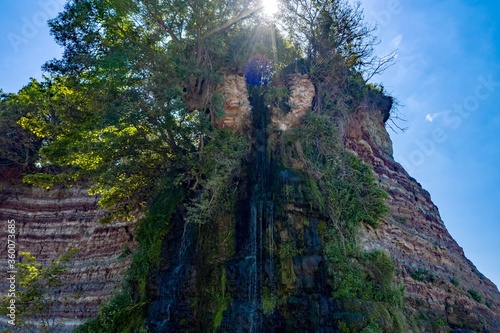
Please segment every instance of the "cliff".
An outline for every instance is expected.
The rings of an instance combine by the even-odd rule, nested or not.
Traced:
[[[410,306],[415,312],[424,317],[431,315],[443,319],[453,327],[467,327],[481,332],[485,326],[491,332],[500,331],[500,294],[496,286],[482,274],[475,267],[465,256],[463,250],[450,235],[441,219],[438,209],[432,202],[430,194],[394,160],[391,140],[385,128],[382,114],[375,109],[365,105],[352,115],[345,133],[345,145],[372,166],[381,185],[389,195],[388,204],[391,210],[377,229],[367,228],[363,231],[362,244],[368,250],[380,248],[387,250],[398,265],[397,279],[404,283]],[[469,291],[477,291],[482,297],[481,301],[474,300]]]
[[[141,240],[152,248],[140,249],[127,293],[131,295],[125,308],[108,311],[80,332],[130,330],[131,325],[147,326],[150,332],[372,332],[500,332],[500,294],[496,286],[477,270],[448,232],[429,194],[393,158],[392,143],[385,127],[391,107],[390,99],[372,91],[349,112],[328,116],[312,110],[318,91],[307,75],[291,75],[281,82],[285,86],[246,86],[244,76],[226,75],[219,88],[224,98],[226,113],[217,123],[223,130],[201,152],[204,165],[200,167],[206,178],[184,192],[168,189],[159,197],[148,223],[142,222]],[[96,198],[77,188],[48,191],[5,182],[0,211],[1,220],[15,219],[20,251],[30,251],[44,264],[72,248],[79,249],[55,294],[60,302],[50,309],[50,316],[62,320],[66,328],[98,315],[98,308],[121,286],[123,274],[131,264],[127,249],[135,249],[133,225],[115,223],[103,226],[97,222],[106,213],[96,207]],[[0,256],[7,257],[3,246]]]
[[[7,239],[6,228],[7,220],[15,220],[16,234],[16,251],[21,252],[29,252],[34,255],[39,263],[46,265],[71,249],[75,249],[79,252],[67,263],[67,269],[61,276],[60,284],[49,293],[58,300],[42,315],[53,320],[52,331],[65,331],[98,314],[100,305],[107,301],[120,287],[123,275],[130,263],[130,256],[125,256],[125,248],[134,249],[133,226],[125,223],[116,223],[105,225],[99,224],[99,221],[106,213],[97,207],[97,197],[89,196],[82,188],[63,188],[48,190],[33,188],[22,184],[19,179],[9,179],[14,173],[2,172],[2,196],[0,200],[0,217],[3,227],[0,237]],[[7,244],[3,242],[0,250],[1,266],[6,268]],[[0,286],[1,290],[8,290],[6,280],[2,279]]]
[[[274,88],[257,88],[249,86],[249,93],[233,90],[229,100],[242,100],[249,94],[253,121],[252,146],[235,200],[236,211],[216,216],[212,227],[202,226],[197,234],[194,226],[180,213],[173,218],[174,232],[164,241],[163,262],[150,281],[152,300],[147,319],[149,329],[153,332],[183,332],[206,331],[209,326],[220,332],[350,332],[376,328],[386,332],[494,332],[500,330],[500,294],[496,286],[477,270],[450,235],[428,193],[393,158],[392,143],[385,127],[392,103],[390,99],[373,92],[346,115],[337,118],[341,144],[372,168],[378,183],[387,193],[388,212],[378,224],[363,223],[361,231],[356,237],[365,253],[343,249],[344,258],[337,257],[336,241],[349,242],[343,222],[332,224],[314,201],[313,196],[326,197],[326,193],[313,194],[304,180],[312,167],[304,157],[307,149],[322,148],[320,138],[325,124],[320,121],[313,127],[303,126],[316,96],[315,87],[306,75],[293,75],[286,81],[288,92],[287,111],[269,97],[266,104],[261,101],[262,95],[271,94]],[[395,280],[390,283],[390,270],[381,253],[387,253],[395,264]],[[391,289],[390,284],[404,286],[405,304],[397,305],[397,289]],[[316,141],[308,148],[296,138],[309,130],[313,133],[308,138]],[[236,120],[238,113],[237,103],[231,103],[231,118]],[[242,115],[248,115],[248,103],[240,103]],[[382,295],[372,291],[371,287],[383,289]],[[339,159],[326,152],[319,152],[328,158]],[[329,137],[324,142],[336,142],[336,137]],[[187,243],[192,245],[182,251],[177,250]],[[326,174],[318,172],[319,182]],[[355,268],[346,268],[339,260]],[[335,209],[343,210],[342,204]],[[351,182],[352,187],[361,186]]]

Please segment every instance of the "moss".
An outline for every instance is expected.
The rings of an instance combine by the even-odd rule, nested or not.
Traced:
[[[454,285],[458,287],[459,285],[460,287],[460,282],[458,278],[454,277],[452,278],[451,278],[450,282]]]
[[[212,327],[215,333],[222,322],[224,317],[224,313],[231,303],[232,297],[228,290],[228,283],[227,272],[224,266],[225,262],[234,255],[235,229],[234,216],[227,212],[222,214],[215,219],[199,226],[198,237],[196,291],[195,299],[192,302],[193,311],[196,315],[199,327]]]
[[[279,247],[278,253],[281,260],[291,259],[292,258],[297,256],[301,254],[301,251],[297,248],[296,243],[290,240],[291,241],[282,241]]]
[[[212,327],[215,332],[223,321],[225,312],[232,302],[232,297],[228,290],[228,282],[227,274],[224,264],[234,256],[235,249],[236,219],[240,187],[238,185],[243,173],[243,161],[249,151],[249,142],[242,134],[226,129],[214,129],[211,134],[211,138],[200,154],[200,165],[193,166],[196,181],[194,185],[197,195],[188,206],[187,219],[195,223],[197,228],[196,255],[196,294],[190,301],[198,329]]]
[[[296,281],[297,278],[294,269],[293,261],[290,259],[284,259],[280,261],[281,282],[285,287],[286,289],[290,290],[294,288]]]
[[[351,333],[351,331],[348,326],[345,322],[341,320],[341,321],[338,322],[338,328],[339,328],[341,333]]]
[[[437,329],[436,330],[441,328],[449,326],[445,318],[437,317],[432,321],[432,325],[433,329]]]
[[[378,326],[379,325],[373,322],[371,322],[359,333],[383,333],[383,330]]]
[[[408,325],[406,324],[404,312],[394,307],[389,306],[386,302],[382,302],[353,299],[344,299],[337,302],[341,310],[337,317],[339,328],[341,323],[352,332],[360,332],[373,330],[383,332],[391,332],[396,333],[408,331]]]
[[[215,333],[221,324],[223,319],[223,315],[224,311],[228,308],[230,304],[232,299],[230,295],[227,291],[227,277],[225,268],[223,268],[220,280],[220,288],[215,294],[214,298],[218,304],[218,307],[215,313],[213,321],[213,328]]]
[[[436,281],[436,277],[429,270],[424,267],[420,267],[410,272],[410,276],[414,279],[420,281],[427,282],[431,283]]]
[[[275,294],[271,292],[269,288],[265,285],[262,289],[262,309],[264,314],[267,315],[273,313],[276,308],[277,304],[277,298]]]
[[[326,221],[324,220],[320,220],[317,227],[319,234],[323,235],[326,234],[328,226]]]
[[[388,254],[382,251],[368,252],[362,251],[357,242],[357,237],[361,227],[364,223],[376,228],[380,220],[388,211],[385,201],[388,196],[379,186],[371,168],[343,147],[337,140],[338,136],[336,117],[343,110],[327,112],[320,114],[308,114],[300,128],[287,135],[287,154],[294,156],[296,160],[293,164],[299,166],[305,176],[304,183],[307,187],[306,195],[315,210],[321,212],[317,229],[323,244],[332,295],[339,303],[339,316],[334,320],[342,332],[401,332],[407,330],[406,317],[402,310],[405,296],[404,286],[394,286],[395,266]],[[280,249],[282,257],[290,256],[288,250],[284,244]]]

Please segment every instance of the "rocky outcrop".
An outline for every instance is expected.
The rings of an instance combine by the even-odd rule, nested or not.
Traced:
[[[474,265],[466,258],[462,249],[448,232],[428,192],[395,161],[392,155],[392,143],[384,125],[384,114],[378,110],[364,105],[351,115],[344,134],[346,146],[373,167],[381,185],[389,195],[388,203],[390,212],[379,227],[375,229],[367,227],[362,236],[362,244],[367,250],[386,249],[397,264],[399,281],[404,283],[410,306],[417,315],[445,320],[450,327],[468,329],[480,332],[486,327],[490,333],[500,331],[500,294],[496,286],[478,271]],[[482,297],[481,301],[475,300],[472,294],[476,293]]]
[[[163,261],[149,283],[152,301],[148,311],[148,327],[153,332],[197,332],[212,327],[219,332],[338,332],[340,318],[362,323],[359,327],[368,327],[362,312],[377,311],[365,309],[364,304],[334,299],[329,281],[331,267],[325,254],[324,235],[326,224],[310,204],[301,179],[301,165],[292,165],[292,169],[283,168],[272,154],[266,137],[272,129],[279,133],[299,124],[305,113],[311,109],[314,87],[306,76],[296,76],[289,90],[289,112],[272,109],[270,116],[258,90],[251,99],[253,110],[253,154],[248,158],[247,173],[243,175],[235,203],[235,216],[218,216],[195,231],[180,212],[174,217],[172,232],[164,242]],[[377,228],[364,225],[359,241],[366,251],[382,250],[390,255],[396,265],[396,281],[405,287],[407,298],[405,315],[407,332],[500,332],[500,294],[495,286],[476,269],[450,235],[429,195],[393,158],[392,143],[385,127],[392,100],[377,96],[382,103],[375,103],[369,98],[345,117],[341,135],[345,146],[372,167],[380,184],[388,194],[389,211]],[[400,332],[391,324],[385,323],[389,332]]]
[[[273,140],[268,141],[269,125],[280,133],[299,124],[312,105],[315,94],[314,86],[306,75],[294,75],[289,78],[288,112],[265,105],[260,90],[254,89],[250,99],[244,76],[226,75],[218,90],[223,95],[225,115],[219,120],[219,126],[241,132],[251,129],[253,117],[252,152],[245,161],[245,171],[239,177],[238,188],[231,200],[234,209],[218,214],[212,222],[198,225],[189,221],[184,202],[170,220],[171,228],[162,245],[162,260],[147,282],[148,297],[147,324],[151,332],[195,332],[211,330],[221,332],[339,332],[335,321],[342,310],[337,300],[333,299],[322,234],[326,224],[310,204],[300,173],[304,166],[292,164],[292,169],[284,168],[269,154]],[[390,254],[397,267],[396,281],[405,285],[410,317],[417,318],[416,332],[500,332],[500,294],[496,286],[477,270],[448,232],[428,192],[394,160],[391,141],[385,127],[392,100],[380,98],[378,104],[368,99],[346,116],[340,134],[346,147],[372,167],[380,184],[388,194],[389,212],[377,228],[364,225],[359,242],[368,251],[381,249]],[[97,223],[106,213],[96,207],[97,199],[77,188],[46,191],[6,182],[0,200],[0,220],[16,220],[18,250],[31,252],[44,264],[73,248],[79,250],[62,279],[57,298],[61,301],[49,310],[52,318],[62,319],[68,326],[97,315],[99,306],[119,287],[122,276],[131,261],[125,249],[134,247],[132,225],[118,223],[106,225]],[[0,250],[1,265],[5,264],[8,249],[4,245]],[[6,226],[0,236],[6,239]],[[0,281],[0,287],[6,288],[5,281]],[[355,315],[344,311],[343,315]]]
[[[271,121],[274,128],[284,131],[301,123],[302,119],[308,111],[311,111],[313,100],[315,96],[315,88],[312,82],[306,74],[303,75],[299,74],[292,74],[289,78],[288,82],[289,93],[288,104],[290,108],[290,111],[286,113],[278,107],[272,107],[272,117]]]
[[[218,120],[219,128],[229,128],[240,131],[247,129],[250,125],[251,105],[250,107],[249,97],[246,86],[246,82],[245,77],[234,74],[226,74],[223,79],[217,90],[221,93],[225,102],[223,107],[224,115]]]
[[[67,271],[61,276],[61,284],[53,291],[58,301],[46,315],[53,319],[55,323],[62,322],[63,331],[87,319],[97,316],[100,305],[111,297],[120,285],[124,272],[130,264],[127,247],[134,249],[133,226],[123,223],[99,224],[99,221],[106,213],[97,207],[97,197],[89,196],[84,190],[77,188],[47,190],[32,188],[18,183],[8,184],[3,182],[4,189],[0,204],[0,221],[2,221],[1,239],[6,240],[7,220],[15,220],[17,247],[17,251],[31,252],[43,266],[71,249],[77,249],[78,253],[69,262]],[[0,250],[1,266],[6,268],[7,244],[3,242]],[[6,291],[6,279],[1,279],[0,288]]]

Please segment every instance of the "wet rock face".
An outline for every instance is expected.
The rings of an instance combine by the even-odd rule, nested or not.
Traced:
[[[200,284],[206,271],[224,271],[225,289],[221,299],[228,295],[227,306],[221,308],[217,332],[250,332],[258,319],[260,332],[339,332],[332,322],[339,310],[328,284],[328,270],[318,226],[319,221],[301,202],[298,178],[292,170],[282,170],[269,180],[273,194],[259,199],[267,210],[275,212],[257,222],[261,236],[256,238],[257,253],[246,250],[252,232],[237,223],[248,224],[252,214],[249,208],[255,201],[247,197],[238,207],[235,236],[236,244],[247,244],[242,251],[216,262],[199,261],[199,254],[192,254],[179,261],[178,250],[189,233],[174,232],[166,242],[165,262],[155,279],[164,281],[152,289],[156,298],[150,310],[150,327],[153,332],[164,332],[174,329],[179,332],[193,332],[193,325],[200,323],[192,309],[197,309],[200,292],[209,288],[213,294],[219,284]],[[360,237],[361,245],[368,251],[382,249],[389,252],[397,267],[397,282],[404,283],[410,309],[414,316],[429,314],[431,319],[423,323],[420,332],[433,331],[432,320],[441,319],[445,321],[449,332],[500,332],[500,295],[497,288],[475,268],[449,234],[430,196],[393,158],[392,143],[384,125],[387,115],[377,104],[362,103],[357,110],[353,110],[343,128],[344,145],[373,168],[379,182],[389,195],[388,202],[390,212],[376,229],[366,226]],[[297,125],[311,106],[315,88],[306,76],[297,76],[291,81],[289,103],[291,109],[289,113],[271,110],[271,128],[284,130]],[[240,114],[247,114],[236,110],[246,103],[248,93],[237,92],[232,85],[243,87],[243,78],[232,77],[227,80],[228,100],[226,106],[234,116],[225,119],[224,126],[237,129]],[[482,302],[473,299],[470,290],[476,290],[483,298]],[[256,289],[262,294],[255,298],[248,296]],[[190,241],[193,245],[201,241],[193,235]],[[256,150],[266,152],[263,142]],[[257,270],[259,279],[254,281],[251,277]],[[206,323],[197,329],[207,329]],[[256,180],[248,178],[247,185]],[[252,196],[253,191],[242,191]],[[182,218],[176,221],[182,224]],[[254,283],[253,289],[248,286]]]
[[[276,178],[274,160],[268,154],[267,132],[270,115],[263,99],[264,87],[250,87],[253,123],[251,136],[253,140],[252,152],[246,164],[234,203],[236,212],[225,219],[219,216],[201,226],[187,223],[184,214],[177,214],[172,220],[172,230],[163,243],[162,262],[149,281],[149,294],[152,301],[148,310],[148,327],[151,332],[203,332],[207,331],[253,333],[270,332],[337,332],[333,318],[337,308],[327,280],[328,270],[318,229],[319,219],[308,215],[309,211],[298,206],[293,201],[304,203],[304,198],[299,196],[300,178],[291,170],[280,171]],[[235,238],[232,251],[224,251],[216,235]],[[192,252],[181,252],[182,244],[188,244]],[[307,112],[304,106],[300,112]]]
[[[251,118],[251,109],[248,92],[246,86],[246,82],[245,77],[234,74],[228,74],[224,76],[224,78],[217,90],[221,93],[225,101],[225,103],[223,107],[225,115],[218,120],[219,128],[230,128],[239,131],[245,130],[250,126]]]
[[[6,225],[6,221],[12,219],[16,221],[17,250],[32,253],[40,263],[44,264],[53,260],[73,248],[80,250],[69,262],[67,272],[61,276],[61,284],[56,293],[60,302],[50,309],[49,317],[62,322],[68,331],[73,325],[97,316],[101,304],[109,299],[120,286],[123,275],[130,264],[130,256],[122,256],[126,247],[134,249],[133,234],[133,226],[122,223],[102,225],[97,222],[106,214],[97,207],[97,198],[87,195],[85,191],[77,188],[52,190],[35,189],[16,183],[9,193],[2,197],[0,203],[0,221]],[[3,245],[0,249],[0,266],[6,267],[7,247]],[[0,239],[6,239],[6,227],[0,231]],[[0,282],[0,289],[5,291],[6,283],[2,278]]]
[[[388,204],[391,211],[378,228],[374,229],[367,227],[362,236],[362,244],[368,250],[387,249],[396,263],[400,272],[396,279],[404,283],[411,307],[418,313],[422,311],[426,313],[432,312],[436,316],[445,320],[452,326],[482,331],[484,325],[491,332],[500,330],[500,294],[496,286],[479,272],[473,264],[466,258],[462,249],[449,234],[429,194],[392,157],[392,144],[384,125],[383,114],[376,110],[371,109],[365,105],[360,107],[351,117],[344,134],[346,146],[372,167],[381,185],[389,195]],[[483,298],[481,303],[471,297],[469,290],[476,290]]]

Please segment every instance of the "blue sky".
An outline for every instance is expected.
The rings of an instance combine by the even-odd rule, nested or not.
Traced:
[[[5,92],[16,92],[27,83],[30,77],[42,78],[41,65],[46,61],[60,56],[61,50],[55,43],[50,35],[46,20],[55,16],[63,8],[64,0],[0,0],[0,88]]]
[[[422,0],[363,0],[366,20],[379,25],[378,34],[382,41],[376,51],[381,55],[397,49],[397,63],[373,81],[382,82],[389,92],[399,100],[401,116],[407,120],[398,124],[409,128],[405,133],[390,133],[394,144],[395,159],[430,192],[449,231],[480,271],[500,286],[500,174],[499,170],[500,156],[500,51],[500,1],[450,0],[440,1]]]
[[[478,269],[495,283],[500,286],[500,176],[498,165],[500,161],[500,98],[500,21],[496,17],[500,11],[500,3],[496,0],[483,1],[467,0],[366,0],[362,3],[367,21],[379,23],[378,35],[382,40],[376,51],[381,55],[397,50],[397,63],[373,81],[381,82],[399,100],[401,116],[408,121],[398,124],[409,128],[405,133],[391,133],[395,151],[395,157],[430,193],[448,229]],[[62,7],[63,0],[1,0],[0,5],[0,88],[7,92],[16,92],[32,77],[41,78],[40,66],[47,60],[60,56],[61,50],[54,42],[44,21],[48,16],[53,17]]]

